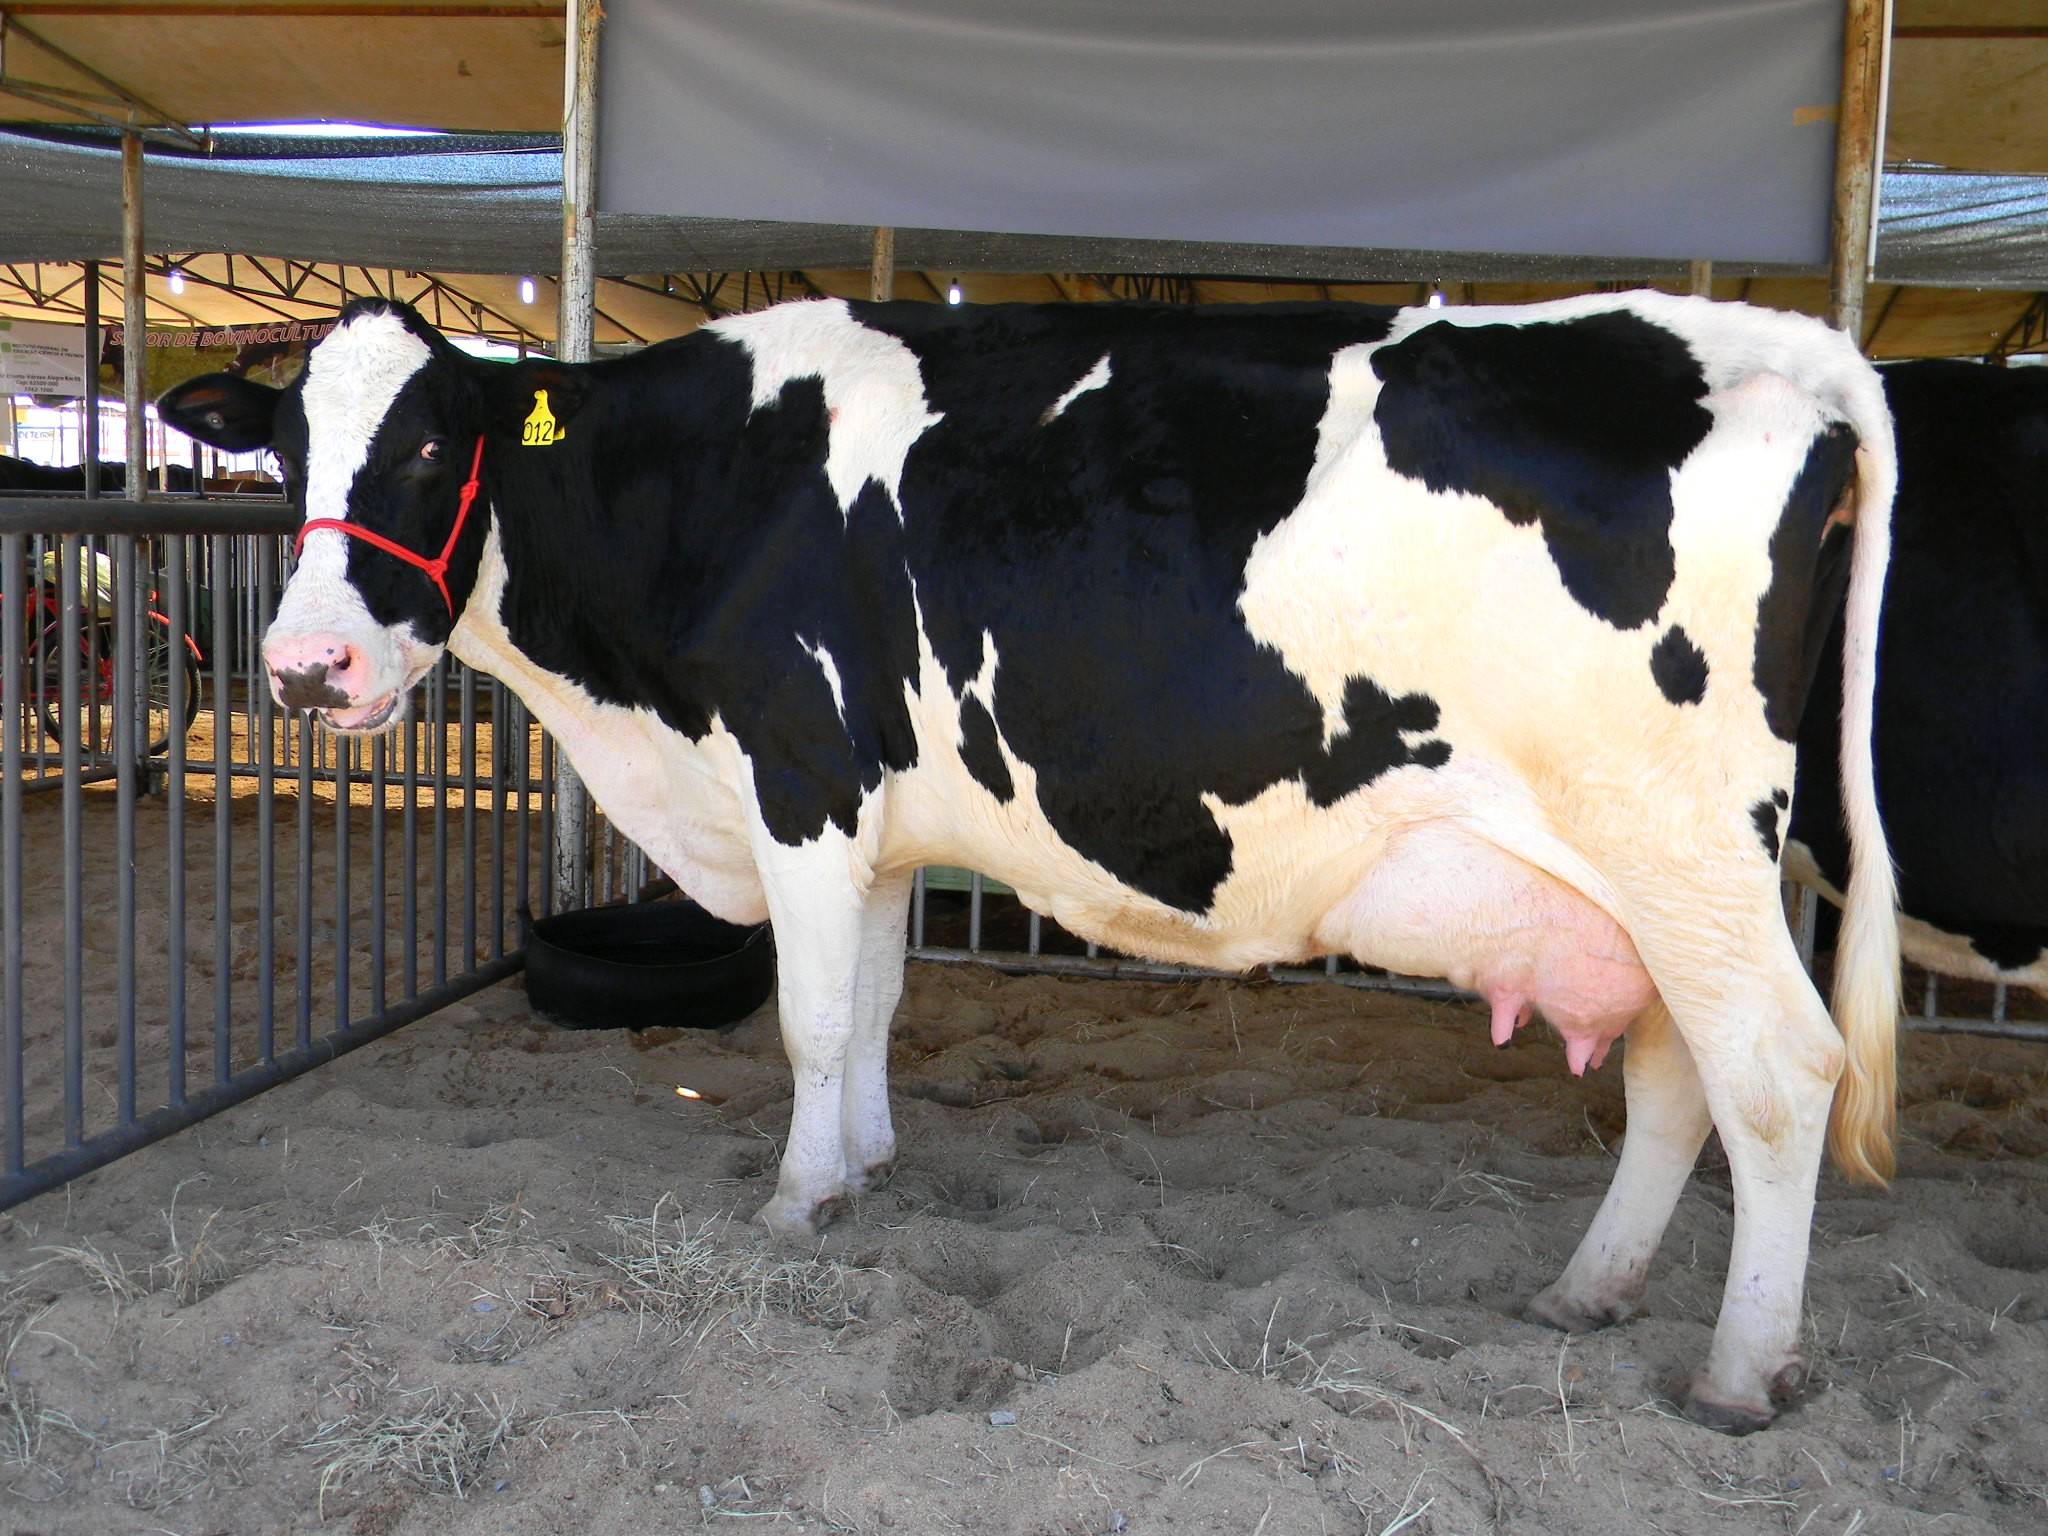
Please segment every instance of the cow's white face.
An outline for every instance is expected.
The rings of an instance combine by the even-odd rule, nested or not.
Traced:
[[[482,421],[480,374],[412,312],[371,299],[348,306],[336,328],[313,349],[301,380],[282,392],[222,374],[180,384],[159,403],[165,421],[227,449],[272,446],[303,494],[305,517],[297,565],[261,646],[272,694],[285,707],[315,710],[334,731],[367,734],[403,720],[407,693],[444,651],[476,568],[490,509],[481,495],[455,538],[465,481],[471,479]],[[445,571],[430,564],[447,554]]]
[[[337,731],[369,732],[398,723],[408,690],[437,660],[443,645],[425,640],[414,622],[379,623],[349,574],[353,539],[336,529],[316,529],[306,536],[297,566],[261,647],[273,694],[282,705],[318,708],[325,723]],[[363,315],[334,331],[312,351],[301,394],[306,429],[305,512],[307,521],[350,519],[352,492],[402,388],[429,362],[430,348],[393,313]]]

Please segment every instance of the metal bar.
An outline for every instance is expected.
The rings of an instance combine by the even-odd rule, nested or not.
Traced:
[[[82,1006],[83,971],[82,810],[80,791],[81,711],[85,679],[80,676],[78,627],[82,622],[79,587],[79,558],[82,547],[76,536],[60,539],[59,559],[60,616],[56,627],[60,672],[61,750],[64,779],[62,806],[65,936],[64,975],[64,1145],[76,1148],[83,1140],[83,1029]]]
[[[260,1054],[266,1061],[275,1055],[276,925],[275,877],[276,863],[275,788],[277,749],[280,733],[287,744],[291,741],[290,715],[280,717],[266,680],[254,680],[257,647],[252,641],[269,620],[279,551],[274,541],[260,537],[247,543],[245,567],[251,572],[248,632],[243,646],[252,676],[245,697],[252,701],[249,716],[258,783],[257,815],[258,825],[258,1033]]]
[[[1906,1028],[1915,1032],[1946,1034],[1965,1034],[2048,1043],[2048,1022],[2004,1020],[1987,1020],[1907,1015],[1905,1019]]]
[[[81,558],[84,563],[80,584],[89,582],[93,591],[81,599],[87,604],[80,617],[84,642],[85,673],[78,698],[84,721],[82,750],[95,759],[102,757],[101,719],[98,692],[102,675],[100,650],[101,628],[98,612],[98,593],[101,550],[88,536]]]
[[[87,498],[44,495],[0,498],[0,532],[102,535],[132,533],[161,535],[238,533],[289,536],[297,531],[299,516],[287,503],[267,500],[243,503],[185,498],[144,502],[129,498]],[[97,468],[89,462],[85,467],[90,478],[97,479]]]
[[[135,733],[138,676],[134,660],[139,616],[136,551],[132,537],[118,541],[115,603],[113,720],[116,778],[116,987],[117,1117],[120,1124],[132,1123],[136,1114],[135,1053],[136,997],[135,779],[137,752]]]
[[[230,678],[224,649],[217,647],[213,660],[213,703],[215,734],[214,775],[214,1081],[216,1085],[227,1082],[231,1068],[232,928],[232,896],[231,877],[233,788],[230,773],[231,731],[221,724],[232,720]],[[213,610],[217,615],[228,611],[229,537],[217,534],[209,540]]]
[[[372,1013],[381,1014],[387,1006],[386,953],[386,851],[385,846],[386,784],[389,736],[380,734],[372,743],[371,772],[370,968]]]
[[[557,884],[552,873],[556,868],[558,819],[555,814],[556,794],[559,785],[555,775],[556,755],[553,737],[544,733],[541,739],[542,784],[539,812],[542,819],[542,867],[548,874],[541,887],[541,916],[553,915]]]
[[[462,817],[462,866],[464,886],[463,928],[463,968],[467,969],[476,963],[478,943],[478,882],[477,869],[476,762],[475,673],[465,665],[460,670],[459,722],[464,802]]]
[[[2002,981],[1994,984],[1992,1010],[1989,1023],[2002,1024],[2007,1021],[2008,999],[2008,985]]]
[[[505,952],[505,843],[507,815],[506,796],[511,781],[507,741],[504,734],[507,720],[506,691],[502,683],[492,680],[490,696],[492,784],[491,849],[491,958],[501,957]]]
[[[311,892],[312,837],[311,818],[313,790],[311,770],[314,753],[314,727],[310,712],[302,711],[297,714],[300,769],[297,800],[296,927],[296,973],[295,1046],[303,1048],[311,1039],[311,1002],[312,897]]]
[[[432,978],[435,986],[444,984],[448,975],[449,929],[448,880],[448,831],[446,809],[448,737],[446,711],[447,655],[443,653],[428,676],[430,718],[433,724],[431,736],[434,755],[432,824],[433,840],[433,885],[435,924]]]
[[[22,751],[31,705],[23,689],[23,637],[29,621],[25,595],[24,541],[19,533],[0,534],[0,964],[5,966],[0,984],[0,1079],[4,1079],[4,1177],[19,1177],[25,1158],[23,1045],[24,985],[22,846]]]
[[[401,927],[404,937],[402,960],[402,981],[404,994],[409,1000],[418,994],[418,830],[417,826],[418,784],[417,759],[420,723],[409,717],[404,721],[405,754],[401,811],[401,851],[402,895]]]
[[[954,947],[915,946],[908,952],[911,959],[940,963],[968,963],[984,965],[1009,974],[1067,974],[1109,979],[1151,980],[1242,979],[1198,967],[1125,958],[1058,955],[1027,956],[1005,951],[975,951]],[[1473,996],[1444,981],[1359,972],[1341,974],[1335,982],[1361,990],[1387,991],[1443,1000],[1472,1000]],[[1320,968],[1275,967],[1266,973],[1268,979],[1289,984],[1326,983],[1332,979]]]
[[[350,936],[351,768],[353,742],[343,742],[351,750],[337,751],[335,767],[335,837],[334,954],[335,1028],[348,1029],[350,1017]]]
[[[493,963],[388,1011],[383,1017],[361,1022],[345,1035],[331,1035],[261,1062],[227,1080],[195,1093],[183,1108],[163,1108],[139,1117],[135,1122],[40,1161],[18,1175],[0,1179],[0,1210],[59,1186],[143,1146],[392,1033],[398,1029],[516,973],[524,963],[523,953]]]
[[[925,869],[921,867],[914,873],[911,916],[911,948],[922,951],[925,943],[927,892]]]
[[[970,874],[968,949],[978,952],[981,948],[984,890],[984,878],[978,871]]]
[[[530,915],[531,898],[530,843],[530,800],[534,792],[529,786],[530,729],[524,704],[513,697],[510,701],[509,709],[516,732],[514,749],[517,795],[515,822],[515,842],[517,911],[523,920]],[[525,943],[525,934],[522,928],[520,943]]]
[[[184,1104],[186,1092],[187,990],[185,826],[185,753],[187,674],[187,541],[181,538],[171,540],[167,549],[164,591],[169,632],[167,639],[167,692],[171,713],[167,750],[167,961],[168,993],[166,1001],[167,1103],[173,1107]],[[217,734],[225,724],[216,718],[214,728]]]

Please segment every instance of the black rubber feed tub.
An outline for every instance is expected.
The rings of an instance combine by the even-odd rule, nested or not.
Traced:
[[[577,910],[532,922],[528,932],[525,971],[530,1007],[553,1023],[570,1028],[720,1027],[745,1017],[765,1002],[774,985],[773,945],[767,925],[739,926],[722,922],[691,902],[676,900]]]

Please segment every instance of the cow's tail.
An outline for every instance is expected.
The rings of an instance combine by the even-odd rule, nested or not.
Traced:
[[[1894,438],[1880,380],[1858,355],[1842,403],[1858,436],[1852,558],[1846,603],[1840,754],[1842,802],[1850,844],[1850,870],[1835,957],[1832,1009],[1845,1046],[1845,1066],[1831,1109],[1827,1146],[1840,1172],[1853,1180],[1884,1184],[1895,1170],[1897,1043],[1901,987],[1895,875],[1877,805],[1873,737],[1879,622],[1891,542],[1891,510],[1897,475]]]

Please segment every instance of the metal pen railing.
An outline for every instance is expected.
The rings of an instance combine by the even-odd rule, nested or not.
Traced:
[[[51,1187],[361,1045],[514,972],[522,960],[515,916],[529,904],[544,907],[548,744],[516,698],[446,658],[428,679],[411,722],[380,738],[342,740],[276,708],[258,673],[257,641],[276,603],[297,513],[283,504],[23,498],[0,501],[0,862],[0,1206]]]
[[[1113,954],[1065,933],[1057,925],[1023,907],[1009,888],[969,870],[929,868],[919,871],[913,884],[908,951],[913,958],[940,963],[978,963],[1012,974],[1073,975],[1108,979],[1185,980],[1232,977],[1238,974]],[[2015,992],[2006,984],[1945,981],[1934,973],[1909,966],[1906,985],[1920,1003],[1906,1007],[1902,1021],[1908,1029],[1936,1033],[1965,1033],[2048,1043],[2048,1001],[2023,992],[2029,1017],[2015,1017]],[[1284,983],[1327,981],[1363,990],[1391,992],[1442,1000],[1472,1000],[1472,996],[1440,980],[1393,975],[1334,956],[1310,964],[1262,968],[1259,978]],[[1785,886],[1787,919],[1809,971],[1815,967],[1819,900],[1810,888]],[[1962,1006],[1941,1013],[1937,1000],[1945,994]]]

